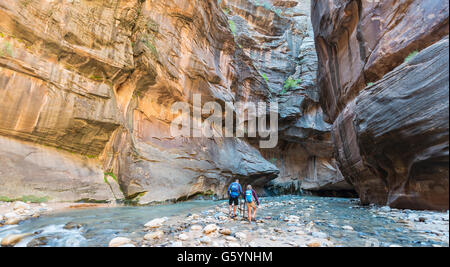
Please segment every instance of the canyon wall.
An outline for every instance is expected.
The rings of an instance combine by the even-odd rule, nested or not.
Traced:
[[[262,155],[280,169],[280,175],[266,186],[267,192],[276,194],[289,193],[299,193],[305,190],[314,192],[321,191],[353,191],[353,187],[346,182],[337,167],[334,158],[334,152],[330,134],[331,125],[323,121],[323,112],[320,104],[319,89],[317,85],[317,57],[314,44],[314,36],[310,18],[310,0],[296,1],[279,0],[263,1],[241,0],[222,0],[220,5],[226,15],[237,44],[252,61],[259,73],[264,79],[273,95],[273,99],[279,103],[279,145],[273,149],[261,149]]]
[[[331,133],[332,125],[325,122],[317,82],[317,59],[310,16],[310,1],[196,0],[72,0],[41,0],[0,1],[0,144],[0,196],[15,198],[26,196],[44,197],[54,201],[106,201],[124,199],[145,203],[168,200],[185,200],[200,194],[225,196],[227,184],[239,177],[244,185],[250,183],[262,192],[264,187],[269,194],[298,193],[304,190],[320,192],[352,191],[353,187],[343,178],[335,159]],[[172,137],[169,127],[179,114],[171,113],[171,105],[177,102],[187,102],[192,108],[196,94],[201,94],[202,104],[212,100],[224,107],[227,103],[278,102],[280,107],[279,122],[279,145],[272,149],[259,149],[258,138],[224,138],[222,126],[214,127],[214,131],[222,133],[214,138]],[[240,111],[234,108],[233,115],[238,118]]]
[[[325,112],[325,121],[333,123],[332,134],[338,166],[348,182],[354,186],[364,204],[373,203],[400,208],[429,209],[448,209],[449,205],[449,109],[449,99],[448,23],[449,5],[447,1],[421,0],[394,0],[380,1],[331,0],[312,2],[312,19],[319,62],[319,72],[318,83],[320,87],[321,104]]]
[[[95,159],[103,150],[113,132],[120,127],[121,121],[111,83],[105,78],[133,68],[132,52],[127,45],[127,36],[115,32],[114,5],[110,4],[99,13],[94,10],[95,2],[89,1],[83,9],[76,3],[64,1],[0,1],[0,140],[0,195],[11,198],[18,198],[29,195],[57,200],[75,200],[84,199],[103,200],[114,199],[113,192],[106,182],[101,166]],[[98,18],[102,19],[102,24],[95,24]]]
[[[237,47],[225,16],[214,1],[150,1],[128,0],[67,1],[0,1],[0,51],[0,127],[1,143],[0,194],[11,198],[27,195],[45,196],[54,201],[103,200],[123,197],[138,200],[142,203],[175,199],[186,199],[199,193],[223,195],[227,184],[236,177],[261,186],[278,174],[279,170],[243,139],[227,138],[173,138],[170,134],[170,124],[177,115],[170,112],[171,104],[180,101],[192,103],[193,94],[201,94],[203,102],[269,101],[271,94],[267,85],[242,50]]]
[[[199,194],[224,196],[226,187],[235,177],[273,194],[308,192],[319,194],[352,194],[354,187],[364,204],[373,203],[403,208],[448,209],[448,4],[444,1],[383,1],[331,0],[327,1],[253,0],[188,1],[176,0],[88,0],[59,1],[0,1],[0,196],[11,198],[26,196],[46,197],[52,201],[107,201],[124,198],[144,203],[167,200],[184,200]],[[279,105],[279,143],[274,149],[259,149],[258,138],[204,138],[172,137],[169,127],[179,114],[171,113],[172,104],[182,101],[192,106],[195,94],[201,94],[201,102],[216,101],[223,107],[228,103],[277,101]],[[220,124],[214,131],[224,133]],[[233,109],[234,116],[239,116],[239,110]]]

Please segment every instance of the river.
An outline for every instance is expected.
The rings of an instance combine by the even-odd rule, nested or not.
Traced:
[[[264,218],[265,223],[259,224],[253,229],[262,228],[269,229],[280,228],[287,233],[289,227],[304,227],[312,222],[317,230],[327,235],[333,246],[419,246],[448,246],[448,212],[440,212],[401,210],[392,210],[374,206],[364,207],[358,205],[358,200],[354,199],[316,197],[305,196],[285,196],[279,197],[262,198],[262,207],[258,214],[258,218]],[[36,233],[20,241],[16,246],[43,246],[56,247],[107,246],[110,240],[115,237],[127,237],[131,239],[141,240],[147,231],[143,225],[154,218],[168,217],[173,221],[183,223],[187,216],[195,213],[205,217],[209,216],[216,220],[219,216],[223,216],[227,206],[226,201],[196,200],[174,204],[143,207],[124,207],[91,209],[57,213],[26,221],[18,225],[0,227],[0,240],[9,234]],[[229,221],[225,225],[236,231],[243,227],[240,223]],[[297,222],[288,222],[286,218],[293,215],[301,219]],[[414,225],[419,225],[418,218],[425,221],[420,228]],[[79,225],[79,227],[64,227],[68,225]],[[158,245],[164,246],[169,243],[162,242]]]

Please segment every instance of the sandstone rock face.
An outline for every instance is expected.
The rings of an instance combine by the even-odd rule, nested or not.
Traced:
[[[330,1],[313,1],[312,6],[312,23],[314,28],[317,52],[319,57],[319,82],[322,106],[326,112],[327,116],[326,121],[333,122],[351,100],[353,100],[366,85],[380,79],[386,74],[402,63],[409,54],[416,50],[421,50],[438,41],[448,34],[448,22],[449,4],[444,1],[413,1],[399,1],[395,0],[379,1],[332,0]]]
[[[214,193],[223,196],[229,182],[234,178],[240,178],[245,182],[263,183],[276,177],[278,169],[260,155],[259,151],[248,144],[245,140],[226,138],[173,138],[170,133],[170,124],[176,117],[170,113],[171,104],[181,101],[193,104],[193,94],[202,94],[202,102],[215,101],[221,103],[227,102],[269,101],[271,94],[266,85],[242,50],[236,46],[225,16],[214,1],[145,1],[138,5],[139,15],[136,20],[131,37],[133,44],[136,69],[116,85],[115,89],[125,122],[122,128],[115,132],[105,150],[104,159],[104,168],[117,172],[124,192],[128,197],[139,197],[140,203],[171,199],[186,199],[200,193]]]
[[[170,124],[175,117],[170,111],[171,104],[178,101],[192,103],[193,94],[202,94],[203,102],[269,101],[272,96],[267,85],[242,49],[237,47],[225,16],[214,1],[117,1],[47,1],[34,0],[30,1],[1,1],[0,6],[0,134],[5,147],[0,148],[2,181],[0,195],[15,197],[19,194],[49,195],[53,200],[105,200],[116,194],[110,180],[104,179],[104,172],[117,176],[120,189],[126,198],[139,197],[141,202],[186,198],[199,193],[223,194],[230,180],[237,177],[262,184],[276,177],[278,169],[262,157],[259,151],[240,139],[172,138],[169,131]],[[54,191],[64,183],[62,192]],[[69,158],[66,152],[73,153]]]
[[[269,87],[280,107],[280,143],[276,149],[261,151],[262,155],[280,169],[280,175],[266,186],[269,192],[277,194],[288,193],[298,193],[304,190],[318,191],[325,190],[350,190],[354,189],[344,179],[336,165],[334,158],[334,151],[330,135],[331,125],[325,122],[322,109],[320,103],[319,90],[317,86],[317,57],[314,44],[314,35],[310,19],[310,1],[261,1],[239,0],[223,0],[220,5],[226,15],[236,41],[250,59]]]
[[[342,165],[342,170],[356,187],[363,202],[385,204],[398,208],[443,209],[448,208],[449,199],[448,140],[449,118],[449,91],[448,37],[422,51],[409,62],[400,66],[365,91],[339,116],[334,130],[334,134]]]
[[[319,60],[319,82],[322,107],[325,111],[325,121],[334,124],[332,132],[339,168],[348,182],[354,185],[363,203],[374,203],[401,208],[434,209],[448,209],[449,202],[448,141],[448,90],[448,17],[449,7],[446,1],[382,1],[378,2],[343,0],[317,1],[312,3],[312,17]]]
[[[0,142],[5,145],[0,148],[0,196],[28,195],[46,196],[55,201],[131,199],[144,203],[166,200],[185,200],[198,194],[225,196],[225,190],[232,179],[240,178],[242,183],[261,189],[274,179],[268,187],[279,193],[328,190],[352,190],[336,165],[330,132],[333,126],[325,122],[316,78],[317,66],[313,29],[310,20],[310,0],[301,1],[199,0],[190,1],[166,0],[46,1],[42,0],[12,1],[0,2]],[[202,94],[202,102],[263,102],[278,101],[280,108],[280,144],[274,149],[260,151],[254,138],[196,138],[172,137],[169,126],[179,115],[171,113],[171,105],[177,102],[186,102],[193,106],[194,94]]]
[[[119,189],[115,190],[105,182],[104,174],[99,163],[94,160],[85,157],[75,156],[70,153],[50,148],[14,140],[0,136],[0,195],[4,196],[8,196],[14,199],[24,196],[33,196],[42,198],[46,198],[50,201],[106,200],[111,200],[124,198]],[[114,181],[110,181],[110,184],[117,183]]]
[[[97,1],[70,2],[66,1],[1,1],[0,6],[0,131],[1,138],[0,159],[1,186],[0,194],[12,197],[27,195],[47,196],[53,201],[73,201],[85,199],[98,200],[108,200],[113,198],[113,193],[105,181],[101,164],[93,160],[102,153],[112,134],[121,124],[121,119],[112,88],[111,78],[120,76],[122,72],[131,70],[134,66],[132,52],[127,35],[127,25],[116,25],[114,1],[109,1],[103,6]]]
[[[280,176],[266,184],[266,189],[273,194],[294,194],[311,192],[315,194],[336,195],[352,195],[353,187],[348,184],[337,167],[336,161],[328,156],[334,154],[331,142],[322,142],[321,146],[317,145],[315,149],[321,147],[321,150],[311,150],[306,147],[304,143],[288,143],[284,142],[279,148],[263,153],[270,160],[280,169]]]

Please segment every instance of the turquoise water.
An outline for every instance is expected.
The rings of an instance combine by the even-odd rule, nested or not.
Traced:
[[[285,196],[284,197],[262,198],[262,203],[282,203],[282,201],[293,201],[294,205],[273,205],[260,210],[259,216],[264,217],[268,216],[272,217],[271,222],[282,228],[290,226],[282,220],[285,216],[296,215],[301,218],[300,224],[305,225],[313,221],[316,228],[330,236],[336,246],[367,246],[373,243],[382,246],[396,245],[407,246],[430,246],[435,245],[448,246],[448,242],[441,242],[429,239],[427,231],[413,230],[388,215],[381,213],[375,208],[358,206],[357,200],[350,199],[313,197]],[[205,211],[225,202],[221,201],[198,200],[168,205],[141,207],[128,207],[106,208],[65,212],[26,221],[17,226],[5,226],[0,229],[0,239],[8,234],[38,232],[33,236],[23,240],[16,246],[26,246],[34,238],[46,238],[45,246],[107,246],[110,240],[117,236],[135,238],[142,237],[144,233],[143,225],[152,219],[163,217],[180,216],[180,220],[191,212],[200,214]],[[63,229],[68,222],[82,225],[80,229]],[[431,212],[401,211],[407,216],[411,213],[426,214],[434,214]],[[346,231],[342,229],[343,225],[353,227],[355,231]]]
[[[313,220],[316,228],[330,236],[335,244],[339,246],[369,246],[376,245],[383,246],[396,245],[412,247],[417,246],[430,246],[435,245],[448,246],[448,243],[435,241],[428,239],[429,233],[425,231],[414,230],[401,223],[387,214],[380,213],[378,208],[364,207],[358,205],[359,201],[356,200],[337,198],[292,197],[288,200],[294,199],[297,204],[286,209],[282,208],[275,208],[272,214],[281,214],[287,216],[292,215],[296,215],[303,219],[305,224]],[[418,216],[435,214],[435,212],[405,210],[400,212],[406,217],[411,213],[418,214]],[[341,228],[344,226],[350,226],[354,228],[354,231],[346,231]],[[447,232],[447,240],[448,242],[448,230]]]
[[[68,247],[91,246],[107,246],[110,240],[116,236],[131,237],[143,236],[143,225],[154,218],[174,216],[191,212],[199,212],[205,208],[209,208],[217,204],[217,202],[211,201],[190,201],[176,204],[144,207],[124,207],[81,210],[59,213],[52,215],[26,221],[15,227],[6,226],[0,229],[0,239],[8,234],[42,232],[31,238],[25,239],[15,246],[26,246],[28,242],[37,237],[46,237],[49,241],[46,246]],[[68,223],[80,224],[83,228],[67,230],[63,227]]]

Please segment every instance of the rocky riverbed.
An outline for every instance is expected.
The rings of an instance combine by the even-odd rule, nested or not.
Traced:
[[[228,203],[224,201],[198,200],[174,204],[142,207],[110,207],[102,205],[54,204],[1,203],[0,243],[4,246],[121,246],[151,247],[155,246],[166,247],[176,246],[191,247],[256,247],[263,246],[292,247],[305,247],[378,246],[393,247],[404,246],[449,247],[449,212],[401,210],[375,206],[359,206],[359,200],[353,199],[289,196],[270,198],[262,198],[256,221],[251,223],[244,220],[241,214],[235,219],[228,218]],[[12,212],[21,218],[13,224],[11,220]]]
[[[184,218],[157,218],[144,225],[147,232],[143,237],[128,241],[124,239],[114,239],[109,244],[116,247],[118,240],[126,242],[118,245],[133,246],[172,246],[179,247],[183,246],[192,247],[204,246],[219,247],[323,247],[346,246],[387,246],[391,247],[408,246],[448,246],[449,240],[449,217],[448,213],[405,211],[373,206],[368,208],[358,206],[356,200],[350,201],[335,199],[328,199],[336,204],[349,202],[348,210],[355,209],[367,214],[360,219],[364,222],[371,217],[379,221],[388,220],[394,227],[394,232],[388,232],[392,225],[387,225],[384,230],[382,225],[359,225],[358,219],[353,221],[345,219],[342,215],[334,217],[332,211],[323,210],[325,203],[318,203],[316,199],[300,198],[296,197],[290,200],[278,200],[266,201],[260,207],[260,212],[255,222],[250,223],[241,216],[234,219],[229,218],[227,203],[222,203],[213,208],[198,214],[190,214]],[[346,216],[357,217],[359,212],[350,212]],[[305,208],[298,210],[298,205]],[[408,234],[411,239],[407,241]]]
[[[0,202],[0,227],[6,225],[16,225],[22,222],[33,218],[37,218],[42,215],[46,215],[67,210],[85,209],[107,207],[115,207],[115,204],[101,204],[67,203],[27,203],[20,201],[14,202]]]
[[[234,219],[228,218],[228,203],[224,201],[192,201],[174,204],[144,207],[114,207],[106,208],[101,206],[94,209],[74,210],[67,210],[71,205],[66,205],[66,209],[53,210],[47,205],[20,203],[9,203],[16,214],[24,204],[30,206],[30,211],[24,210],[26,214],[31,214],[34,209],[36,214],[42,213],[40,217],[35,215],[17,224],[5,224],[0,227],[0,243],[4,246],[85,246],[188,247],[264,247],[268,246],[285,247],[335,247],[350,246],[354,247],[375,246],[393,247],[406,246],[449,247],[449,213],[392,209],[388,207],[368,206],[360,206],[356,199],[285,196],[286,197],[262,198],[256,222],[248,223],[241,215]]]

